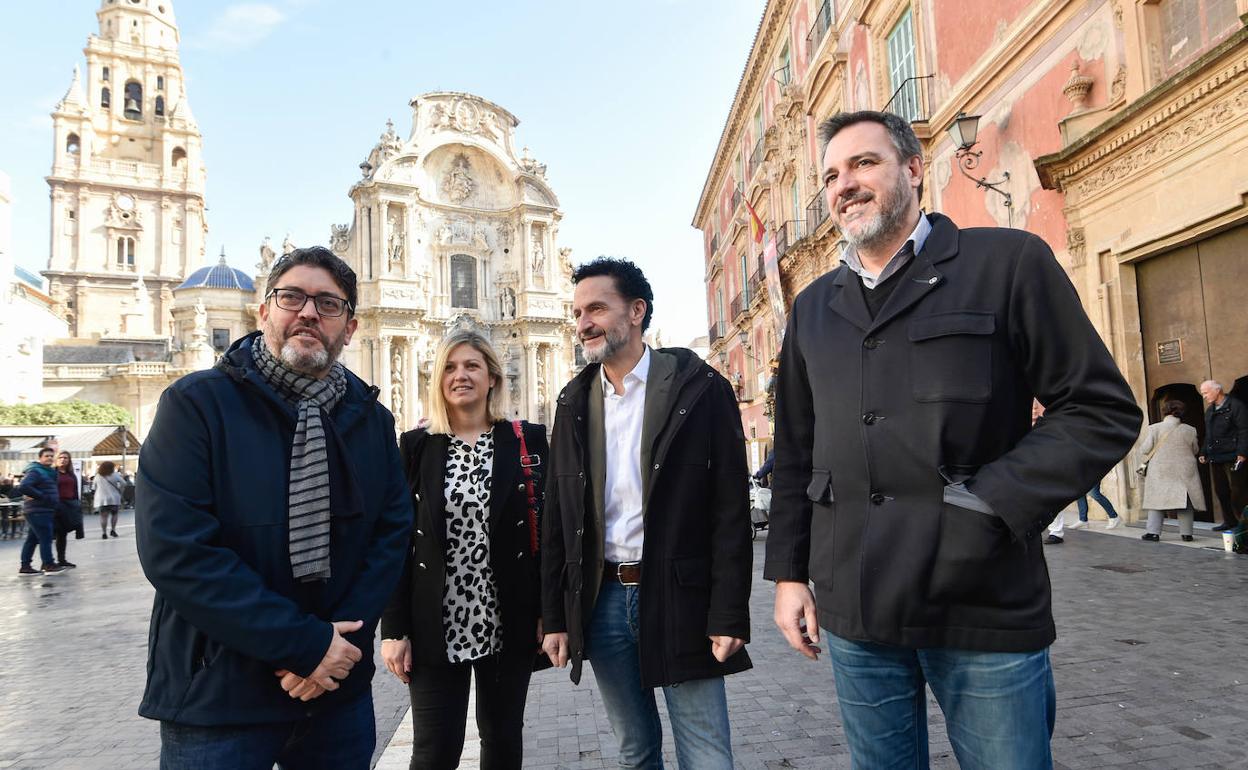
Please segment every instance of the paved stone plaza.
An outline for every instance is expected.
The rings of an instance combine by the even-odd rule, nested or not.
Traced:
[[[1248,767],[1248,664],[1243,662],[1248,623],[1248,558],[1221,553],[1220,541],[1202,534],[1195,547],[1140,542],[1137,529],[1108,533],[1098,530],[1068,532],[1065,545],[1047,548],[1054,587],[1059,638],[1053,650],[1059,698],[1054,750],[1058,767],[1196,768]],[[159,749],[157,725],[134,715],[143,687],[150,591],[135,557],[132,518],[125,516],[120,539],[103,541],[88,520],[88,539],[71,542],[69,556],[80,568],[58,577],[19,579],[17,542],[0,540],[0,600],[5,620],[0,629],[0,768],[155,768]],[[826,659],[813,664],[788,651],[770,624],[771,587],[757,578],[754,597],[754,670],[728,679],[736,758],[742,768],[849,768]],[[566,681],[566,671],[547,671],[535,677],[526,724],[526,768],[612,768],[613,741],[589,672],[578,689]],[[406,714],[406,692],[390,675],[379,676],[375,690],[380,756]],[[956,767],[934,702],[932,708],[933,767]],[[378,767],[407,767],[402,730]],[[755,545],[755,566],[761,564],[763,537]],[[668,766],[676,767],[669,741]]]

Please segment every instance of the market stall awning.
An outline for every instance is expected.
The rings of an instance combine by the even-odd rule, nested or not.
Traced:
[[[132,432],[117,425],[47,425],[43,426],[0,426],[0,460],[20,461],[37,459],[39,447],[53,439],[61,451],[68,451],[76,457],[93,456],[120,456],[124,453],[130,455],[137,454],[141,444]]]

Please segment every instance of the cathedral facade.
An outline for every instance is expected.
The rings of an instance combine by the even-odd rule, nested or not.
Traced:
[[[517,119],[503,107],[467,93],[434,92],[412,99],[410,133],[403,139],[390,123],[361,166],[362,178],[348,190],[355,207],[351,224],[332,226],[329,246],[353,267],[360,279],[359,330],[343,357],[347,367],[381,388],[381,400],[391,408],[401,429],[413,427],[422,416],[428,388],[438,386],[431,367],[437,343],[451,327],[466,326],[480,330],[497,348],[504,370],[504,402],[507,415],[545,424],[553,420],[556,392],[575,372],[570,250],[557,245],[561,210],[546,178],[546,167],[513,145]],[[256,280],[258,297],[263,291],[272,252],[262,249],[261,273]]]

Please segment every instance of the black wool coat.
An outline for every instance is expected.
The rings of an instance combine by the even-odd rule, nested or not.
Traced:
[[[381,619],[382,638],[410,637],[414,665],[446,665],[448,661],[442,612],[447,559],[446,542],[445,476],[449,436],[418,429],[401,434],[400,453],[414,508],[409,554],[399,583]],[[533,553],[528,497],[520,461],[520,444],[510,422],[497,422],[493,429],[494,452],[489,510],[490,562],[498,594],[501,631],[501,656],[533,660],[539,647],[536,634],[540,611],[538,555]],[[532,467],[537,504],[537,527],[539,531],[548,449],[544,425],[522,423],[527,451],[539,459]]]
[[[653,687],[741,672],[752,665],[744,647],[721,665],[711,654],[710,634],[749,639],[749,598],[752,569],[746,462],[740,416],[731,385],[694,353],[679,347],[651,351],[653,356],[673,356],[662,368],[652,359],[645,404],[646,420],[660,426],[642,450],[644,534],[639,610],[639,639],[642,686]],[[597,516],[591,479],[588,429],[589,399],[594,378],[600,377],[601,365],[590,364],[560,392],[552,436],[551,474],[543,539],[542,590],[545,631],[569,633],[572,681],[579,682],[585,651],[585,639],[602,578],[604,533]],[[662,383],[658,369],[667,369],[669,379]]]
[[[985,651],[1041,650],[1056,638],[1040,532],[1064,506],[1090,489],[1130,449],[1139,434],[1142,414],[1112,358],[1089,321],[1068,278],[1042,240],[1023,231],[994,228],[960,229],[943,215],[930,214],[932,230],[921,251],[874,319],[868,313],[859,278],[844,265],[816,280],[795,299],[781,353],[776,404],[776,462],[764,577],[814,582],[820,625],[840,637],[915,648],[944,646]],[[1032,431],[1030,417],[1033,395],[1048,407],[1043,421]]]
[[[1228,396],[1220,409],[1210,405],[1206,410],[1205,415],[1206,428],[1204,454],[1210,462],[1234,462],[1237,456],[1248,456],[1248,408],[1236,398]]]

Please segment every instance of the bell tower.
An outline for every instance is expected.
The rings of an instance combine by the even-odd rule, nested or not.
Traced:
[[[99,31],[87,38],[85,70],[75,67],[71,85],[53,112],[53,165],[48,180],[52,204],[50,251],[47,271],[51,295],[68,321],[71,336],[78,338],[150,338],[171,336],[173,289],[204,261],[206,233],[202,139],[187,99],[178,51],[179,35],[171,0],[102,0],[97,15]],[[134,323],[136,308],[142,306],[144,322]]]

